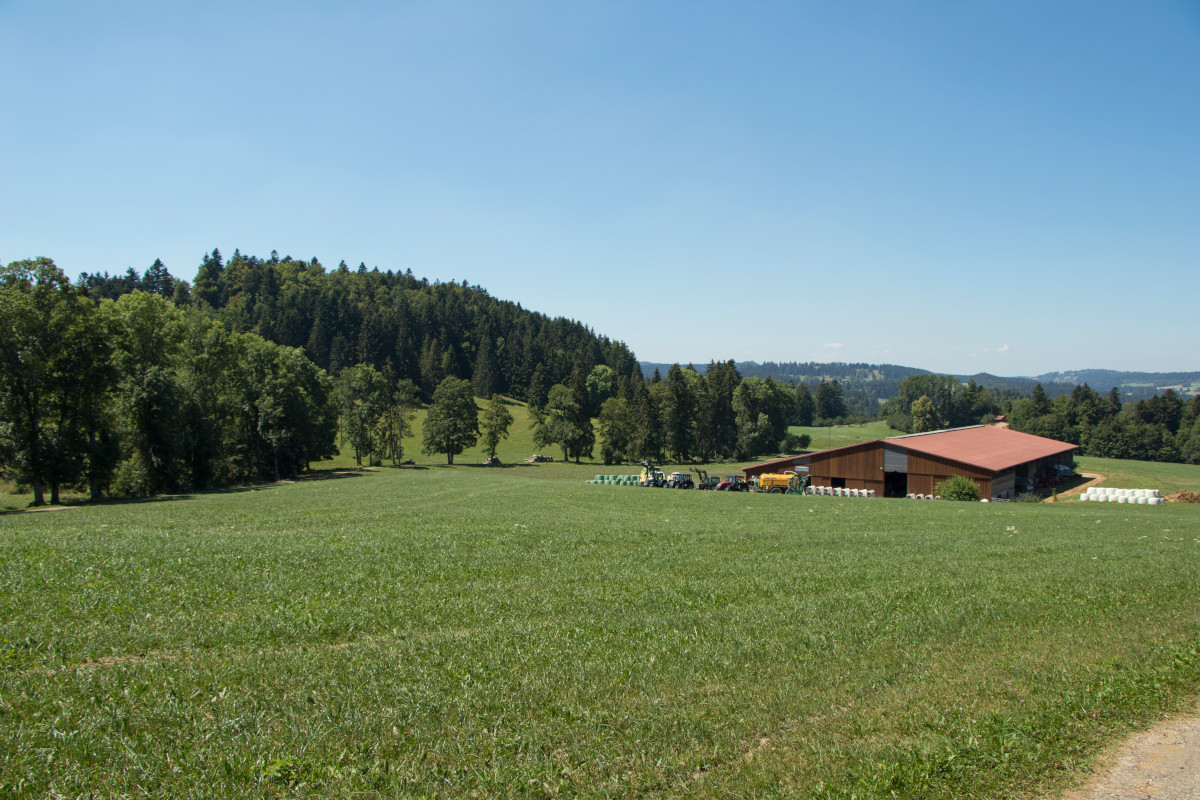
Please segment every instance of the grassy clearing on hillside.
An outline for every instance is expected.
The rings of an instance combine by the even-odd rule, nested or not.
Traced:
[[[1181,490],[1200,491],[1200,467],[1193,465],[1175,464],[1078,456],[1076,460],[1078,472],[1104,475],[1106,479],[1097,485],[1118,488],[1140,488],[1161,489],[1164,494]]]
[[[0,796],[134,795],[196,797],[359,796],[1035,797],[1060,787],[1120,732],[1189,703],[1200,686],[1200,546],[1196,508],[942,503],[621,489],[553,479],[593,468],[554,464],[491,470],[473,466],[393,469],[253,490],[0,517]]]
[[[866,442],[903,434],[881,421],[875,421],[859,425],[842,425],[827,427],[814,427],[790,426],[788,431],[797,435],[808,434],[812,439],[810,450],[817,451]]]

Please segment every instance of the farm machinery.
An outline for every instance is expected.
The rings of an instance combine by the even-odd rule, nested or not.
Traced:
[[[673,472],[667,477],[666,488],[687,489],[695,488],[695,484],[689,474],[678,472]]]
[[[780,494],[804,494],[808,486],[809,479],[807,475],[803,476],[794,472],[788,473],[765,473],[755,477],[753,484],[753,491]]]
[[[721,491],[751,491],[751,486],[741,475],[730,475],[718,483],[715,489]]]
[[[637,475],[597,475],[591,483],[602,483],[657,488],[694,489],[724,491],[750,491],[777,494],[793,494],[802,495],[808,492],[810,480],[808,475],[796,472],[776,473],[766,473],[747,480],[741,475],[729,475],[723,479],[698,467],[689,467],[689,472],[674,472],[667,474],[648,460],[643,460],[641,472]]]
[[[661,488],[667,485],[667,480],[662,470],[654,466],[647,461],[642,461],[643,468],[639,476],[638,482],[638,486]]]
[[[690,474],[679,472],[674,472],[666,476],[663,471],[647,461],[642,461],[643,468],[638,480],[638,486],[661,488],[688,489],[696,488]]]

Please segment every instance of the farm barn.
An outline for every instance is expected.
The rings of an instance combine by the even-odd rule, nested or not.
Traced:
[[[979,484],[981,497],[1010,497],[1020,489],[1049,485],[1057,480],[1057,465],[1071,466],[1076,445],[993,426],[975,426],[886,438],[774,461],[748,467],[744,471],[748,478],[760,473],[796,470],[810,475],[812,485],[874,490],[879,497],[903,497],[910,493],[932,494],[935,484],[953,475],[965,475]]]

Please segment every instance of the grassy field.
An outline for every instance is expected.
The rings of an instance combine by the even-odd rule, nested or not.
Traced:
[[[970,504],[664,491],[584,485],[595,465],[476,466],[383,469],[257,489],[0,517],[0,797],[342,797],[1044,797],[1077,779],[1103,744],[1163,712],[1188,708],[1200,690],[1200,511],[1194,506]]]
[[[1185,465],[1078,456],[1076,460],[1078,472],[1103,475],[1105,479],[1097,485],[1118,488],[1158,488],[1165,494],[1181,490],[1200,492],[1200,467]]]

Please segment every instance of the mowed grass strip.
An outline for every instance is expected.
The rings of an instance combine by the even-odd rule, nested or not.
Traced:
[[[0,795],[260,797],[377,793],[383,796],[1034,797],[1066,785],[1113,736],[1194,700],[1200,681],[1200,528],[1195,507],[940,503],[644,490],[525,478],[539,468],[396,469],[250,491],[0,517]]]

